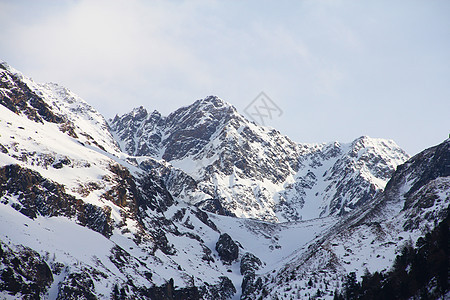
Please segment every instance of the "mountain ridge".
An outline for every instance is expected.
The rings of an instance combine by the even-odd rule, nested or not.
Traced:
[[[406,154],[393,142],[361,136],[351,143],[297,144],[282,136],[275,130],[261,128],[237,115],[227,125],[217,122],[210,127],[198,121],[205,129],[199,136],[193,133],[197,119],[207,114],[189,114],[189,105],[172,116],[167,129],[179,128],[188,134],[181,152],[176,153],[176,132],[161,136],[161,141],[173,134],[174,140],[166,143],[174,148],[166,157],[178,158],[168,162],[160,156],[131,155],[122,151],[124,144],[104,118],[84,101],[66,89],[52,84],[37,84],[24,76],[1,68],[0,105],[0,278],[0,296],[13,299],[32,298],[64,299],[68,298],[101,299],[137,298],[142,299],[248,299],[333,298],[335,291],[343,286],[349,272],[355,272],[359,281],[366,268],[371,272],[387,272],[405,244],[416,241],[448,215],[450,199],[449,167],[450,139],[407,160]],[[277,182],[286,191],[298,196],[298,203],[293,200],[284,207],[302,213],[301,205],[315,205],[310,216],[303,219],[282,220],[238,218],[230,213],[227,201],[220,198],[234,188],[234,198],[247,186],[258,188],[261,195]],[[258,175],[259,169],[251,165],[255,161],[264,167],[287,166],[288,170]],[[153,111],[150,125],[165,126],[160,114]],[[328,210],[320,216],[322,202],[309,201],[316,192]],[[140,126],[139,109],[128,121]],[[207,206],[212,210],[222,210],[222,215],[204,211]],[[283,178],[291,178],[291,187],[285,188]],[[179,113],[186,118],[185,124],[177,123]],[[235,153],[252,154],[233,160]],[[285,154],[286,162],[277,157]],[[206,180],[211,176],[219,183]]]
[[[183,200],[214,212],[221,211],[241,217],[257,218],[274,221],[289,221],[317,217],[328,214],[343,213],[354,208],[357,197],[362,202],[371,197],[378,191],[382,190],[390,174],[394,171],[396,166],[410,157],[392,141],[365,137],[361,137],[348,144],[335,143],[313,144],[297,144],[274,129],[259,126],[240,115],[234,107],[217,97],[211,96],[178,110],[163,118],[159,112],[153,112],[150,116],[142,107],[109,121],[113,135],[117,137],[123,149],[130,155],[149,156],[164,160],[185,173],[196,183],[196,190],[192,193],[178,194]],[[315,204],[314,212],[306,212],[302,207],[318,200],[314,198],[314,194],[306,195],[318,185],[325,185],[322,189],[316,190],[317,196],[328,199],[327,203]],[[167,184],[169,190],[179,190],[178,187]],[[355,189],[355,179],[363,188]],[[321,168],[324,164],[332,164],[326,169]],[[347,186],[338,182],[347,181]]]

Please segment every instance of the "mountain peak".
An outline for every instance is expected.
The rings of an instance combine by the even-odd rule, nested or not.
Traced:
[[[139,107],[134,108],[131,113],[133,116],[134,117],[141,119],[147,116],[148,115],[148,111],[143,106],[139,106]]]
[[[211,95],[205,98],[197,100],[191,105],[197,107],[199,106],[207,108],[221,108],[234,107],[230,104],[217,96]]]
[[[238,113],[235,107],[229,103],[216,96],[211,95],[205,98],[197,100],[192,104],[181,108],[172,113],[168,117],[168,119],[172,119],[174,117],[177,119],[184,115],[190,119],[195,118],[193,119],[199,118],[199,121],[204,119],[205,117],[219,121],[225,121],[224,119],[228,120],[232,116],[238,114]]]

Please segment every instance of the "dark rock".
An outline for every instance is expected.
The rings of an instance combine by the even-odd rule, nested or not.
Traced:
[[[214,300],[219,299],[231,299],[236,292],[236,288],[234,286],[232,282],[229,278],[225,276],[221,276],[219,283],[213,285],[207,284],[199,288],[202,299]]]
[[[6,267],[8,268],[3,269],[0,274],[0,290],[9,292],[13,295],[14,295],[20,292],[24,287],[23,287],[25,283],[20,275],[20,274],[15,273],[11,267]]]
[[[150,174],[145,175],[139,179],[134,178],[126,168],[118,164],[110,165],[110,170],[118,176],[114,179],[115,183],[112,189],[107,192],[103,195],[104,198],[113,202],[120,207],[128,207],[134,214],[139,214],[139,210],[145,211],[148,208],[161,212],[167,211],[165,210],[173,204],[173,198],[167,190],[162,182]]]
[[[215,248],[219,255],[222,261],[227,264],[231,264],[231,262],[237,259],[239,254],[239,251],[238,246],[227,233],[225,233],[220,235],[219,239],[216,244]]]
[[[11,206],[28,217],[34,219],[39,215],[51,217],[56,216],[63,216],[71,218],[76,216],[79,224],[83,225],[108,237],[112,234],[110,211],[84,202],[66,193],[63,186],[45,178],[35,171],[15,165],[7,165],[0,169],[0,197],[6,194],[13,195],[17,195],[19,203],[15,203]]]
[[[203,211],[199,209],[195,210],[194,209],[194,213],[199,220],[212,229],[218,232],[219,232],[216,225],[210,220],[207,214]]]
[[[429,182],[439,177],[445,177],[450,176],[450,138],[438,145],[425,150],[416,155],[402,165],[398,166],[395,172],[387,183],[385,189],[385,193],[389,196],[397,195],[407,180],[412,181],[411,187],[405,194],[407,197],[411,195]],[[410,205],[405,202],[405,209]]]
[[[163,212],[167,210],[167,208],[173,205],[174,201],[171,194],[167,190],[163,182],[158,178],[152,175],[148,174],[140,179],[139,183],[141,191],[143,196],[146,200],[139,204],[143,207],[148,206],[153,209],[157,209],[158,211]]]
[[[7,193],[13,195],[18,195],[21,206],[16,208],[22,213],[31,218],[35,218],[39,214],[45,216],[54,216],[63,215],[69,217],[73,217],[76,212],[75,205],[76,201],[75,197],[66,194],[63,186],[44,178],[37,172],[29,169],[23,168],[18,165],[7,165],[0,169],[0,197]]]
[[[410,164],[410,168],[413,168],[415,173],[416,177],[414,184],[411,188],[407,193],[406,196],[410,195],[429,182],[439,177],[445,177],[450,176],[450,138],[444,142],[434,147],[428,149],[420,153],[416,156],[411,159]]]
[[[195,204],[197,207],[203,210],[213,213],[221,215],[228,216],[236,217],[236,215],[225,208],[223,206],[220,200],[216,199],[206,199],[208,200],[201,201]]]
[[[261,277],[255,277],[257,276],[253,273],[248,273],[243,277],[242,286],[241,284],[242,292],[241,299],[249,299],[249,296],[258,291],[261,291],[263,286]]]
[[[53,281],[53,276],[49,267],[40,255],[32,249],[25,247],[20,247],[14,250],[5,245],[0,246],[2,250],[0,262],[0,291],[6,291],[12,295],[21,295],[21,298],[28,299],[41,299],[48,289]]]
[[[8,154],[8,149],[4,146],[1,144],[0,145],[0,152],[5,153],[3,154]]]
[[[60,116],[54,114],[49,106],[19,78],[8,70],[6,66],[0,64],[0,88],[4,90],[6,94],[0,93],[0,104],[17,114],[22,113],[26,115],[31,120],[42,123],[44,119],[46,122],[63,123],[65,120]]]
[[[162,251],[164,253],[168,255],[173,255],[177,252],[176,251],[173,247],[173,245],[170,245],[164,231],[160,229],[161,230],[152,230],[151,233],[154,242],[156,247]]]
[[[59,288],[57,300],[74,299],[80,299],[93,300],[97,299],[94,287],[94,283],[88,271],[85,271],[77,273],[71,273],[60,283]]]
[[[251,253],[247,252],[242,256],[240,264],[240,272],[243,276],[244,275],[248,273],[254,273],[261,267],[262,263],[260,259]]]
[[[153,287],[146,289],[141,289],[141,294],[147,298],[157,300],[179,300],[190,299],[194,300],[201,299],[198,288],[196,287],[183,288],[179,289],[175,289],[172,277],[167,283],[160,287]]]
[[[193,192],[198,190],[197,182],[189,175],[183,171],[174,167],[163,164],[158,161],[151,159],[147,159],[139,163],[140,168],[151,174],[156,178],[159,178],[164,184],[164,185],[173,197],[183,197],[187,190],[188,191]]]
[[[262,279],[258,277],[256,280],[255,272],[261,267],[262,263],[260,259],[251,253],[247,252],[242,257],[240,265],[240,271],[243,276],[243,278],[241,286],[242,290],[242,294],[241,299],[247,299],[247,297],[256,291],[260,290],[262,287]]]
[[[53,163],[52,167],[56,169],[60,169],[63,168],[64,165],[70,165],[71,162],[69,158],[65,157],[63,158],[58,160]]]
[[[214,258],[211,256],[212,252],[209,248],[203,245],[202,244],[202,248],[204,255],[202,256],[202,260],[203,260],[209,263],[210,262],[215,262]]]
[[[98,232],[107,237],[111,236],[113,227],[112,225],[113,221],[111,219],[111,210],[109,207],[101,208],[95,205],[84,203],[78,206],[77,213],[77,220],[80,225],[87,227],[93,230]]]

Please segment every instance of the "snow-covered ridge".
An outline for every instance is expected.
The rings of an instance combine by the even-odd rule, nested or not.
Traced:
[[[406,245],[416,245],[418,239],[431,231],[439,222],[448,217],[450,201],[450,138],[439,145],[425,150],[398,167],[388,183],[385,190],[339,220],[335,225],[316,236],[307,249],[296,250],[273,270],[259,272],[249,285],[248,292],[248,299],[255,299],[262,295],[266,298],[290,299],[291,298],[302,299],[321,294],[321,299],[333,299],[335,290],[342,290],[347,275],[351,272],[355,272],[358,280],[367,273],[379,272],[384,273],[390,270],[396,258]],[[258,285],[258,281],[267,283],[263,288],[255,289]],[[430,287],[436,283],[429,282]],[[436,300],[441,298],[433,296]]]
[[[94,142],[98,146],[110,153],[116,154],[121,151],[109,131],[107,122],[101,114],[85,101],[68,89],[55,83],[50,83],[40,84],[25,76],[16,70],[14,70],[14,75],[21,79],[27,86],[47,103],[52,109],[54,113],[65,116],[75,126],[74,130],[81,142],[90,143]]]
[[[16,94],[11,93],[11,109],[0,104],[0,223],[3,229],[0,235],[0,256],[5,257],[0,264],[0,297],[23,298],[25,294],[40,298],[60,299],[77,296],[87,297],[111,298],[115,291],[123,289],[127,298],[146,297],[164,292],[187,294],[195,293],[207,299],[222,298],[226,295],[233,295],[240,283],[240,273],[229,274],[228,269],[239,270],[239,262],[235,260],[231,266],[223,263],[214,247],[221,233],[209,219],[208,215],[198,209],[176,204],[159,179],[133,166],[133,159],[120,152],[100,114],[67,90],[53,84],[39,85],[8,72],[9,78],[20,85],[13,86],[28,93],[43,103],[64,122],[70,121],[74,131],[70,134],[61,130],[60,123],[33,118],[13,108],[26,100],[14,98]],[[44,268],[46,281],[37,282],[39,289],[29,289],[40,277],[31,261],[25,262],[19,271],[13,261],[23,261],[25,255]],[[3,285],[6,275],[15,286]]]
[[[234,107],[217,97],[211,96],[177,110],[166,117],[155,111],[150,115],[142,106],[129,113],[110,120],[110,126],[122,149],[131,155],[152,157],[165,160],[195,181],[195,187],[176,195],[182,200],[214,212],[225,211],[240,217],[263,219],[277,222],[316,218],[322,216],[347,213],[383,189],[389,177],[398,165],[410,157],[392,141],[365,137],[360,137],[351,143],[297,144],[273,129],[259,126],[240,115]],[[170,191],[181,190],[177,182],[165,182]]]
[[[230,105],[215,97],[200,100],[165,117],[156,112],[149,113],[142,107],[112,121],[113,134],[98,112],[68,90],[54,84],[38,84],[2,68],[8,83],[0,95],[0,244],[0,298],[21,299],[25,297],[60,299],[80,297],[106,299],[125,297],[158,299],[170,296],[194,299],[291,299],[306,299],[320,293],[322,299],[332,299],[334,290],[340,289],[348,272],[355,271],[359,279],[366,271],[387,271],[405,243],[414,243],[448,213],[450,198],[450,140],[426,150],[403,163],[408,157],[393,141],[361,137],[349,143],[298,144],[276,131],[247,121]],[[132,155],[122,152],[113,138],[129,136],[119,142],[122,149],[134,149]],[[223,214],[245,216],[240,218],[204,212],[200,207]],[[62,130],[62,125],[72,127],[72,132]]]

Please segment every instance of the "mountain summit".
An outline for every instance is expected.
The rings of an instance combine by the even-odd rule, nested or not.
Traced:
[[[163,160],[188,175],[195,183],[195,187],[186,190],[180,194],[175,191],[181,190],[176,182],[165,182],[168,189],[185,201],[213,212],[225,211],[227,214],[276,222],[316,218],[322,216],[346,213],[367,200],[383,189],[386,182],[397,166],[405,161],[409,156],[392,141],[365,137],[361,137],[348,144],[335,143],[323,144],[298,144],[274,129],[259,126],[240,115],[234,107],[214,96],[210,96],[173,112],[166,118],[156,111],[149,115],[142,107],[122,116],[116,116],[110,123],[111,130],[118,139],[123,151],[135,156],[147,156]]]
[[[179,160],[188,155],[195,155],[200,151],[218,130],[235,117],[240,117],[234,107],[215,96],[211,96],[197,101],[191,105],[177,110],[166,117],[162,117],[160,113],[155,111],[150,115],[143,107],[135,108],[129,113],[122,116],[116,116],[110,123],[111,128],[118,138],[120,139],[123,150],[131,155],[138,156],[150,156],[168,161]]]

